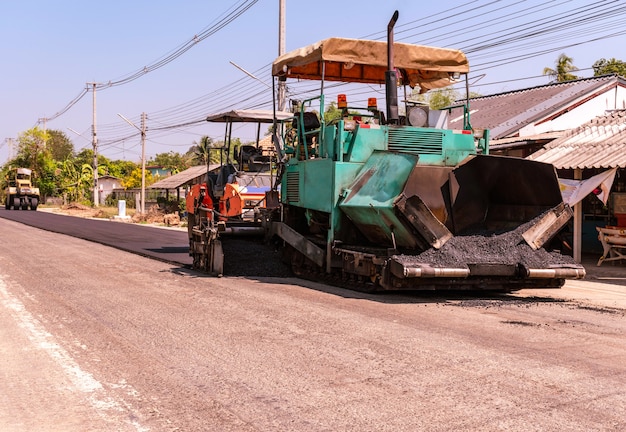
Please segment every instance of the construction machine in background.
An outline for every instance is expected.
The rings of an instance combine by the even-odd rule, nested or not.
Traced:
[[[451,85],[465,74],[467,88],[468,60],[462,51],[399,43],[392,41],[397,11],[388,26],[388,42],[333,37],[282,55],[273,62],[272,73],[278,81],[311,80],[320,82],[320,94],[297,104],[291,124],[293,130],[281,135],[277,118],[273,129],[277,152],[280,204],[265,211],[261,225],[267,237],[283,247],[284,258],[297,276],[364,291],[474,289],[505,292],[526,288],[559,288],[566,279],[584,278],[585,270],[570,257],[550,248],[550,242],[572,217],[572,210],[563,202],[554,166],[516,158],[488,155],[489,132],[472,129],[468,103],[464,104],[464,129],[456,130],[445,129],[445,111],[437,114],[421,104],[409,102],[406,87],[418,88],[421,93]],[[351,83],[371,90],[374,85],[385,86],[386,110],[379,110],[375,98],[362,105],[349,105],[346,94],[338,94],[337,107],[343,111],[340,119],[327,123],[322,114],[328,105],[325,95],[329,82]],[[404,89],[403,108],[398,104],[398,90]],[[275,199],[278,187],[267,192]],[[207,261],[206,253],[198,260]]]
[[[279,193],[276,187],[276,151],[261,145],[261,126],[270,127],[277,120],[280,125],[286,120],[292,118],[293,114],[266,110],[235,110],[214,114],[207,116],[208,122],[225,124],[225,136],[224,145],[220,150],[220,167],[214,172],[207,170],[206,180],[191,187],[186,199],[186,208],[188,216],[188,231],[193,267],[215,275],[222,275],[224,266],[224,255],[221,238],[231,236],[254,236],[262,238],[265,232],[263,222],[267,220],[267,210],[279,207]],[[234,124],[246,124],[257,127],[255,144],[246,144],[233,149],[232,129]]]
[[[5,197],[5,209],[26,210],[36,210],[39,204],[40,196],[39,188],[32,185],[32,170],[27,168],[13,168],[8,172],[6,180]]]

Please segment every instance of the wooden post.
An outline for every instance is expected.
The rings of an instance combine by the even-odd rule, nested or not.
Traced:
[[[576,263],[581,263],[582,259],[582,221],[583,217],[582,208],[582,201],[580,201],[574,205],[573,234],[573,257]],[[574,180],[582,180],[582,169],[576,168],[574,171]]]

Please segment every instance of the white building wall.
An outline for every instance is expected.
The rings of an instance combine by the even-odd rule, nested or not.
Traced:
[[[590,100],[576,107],[556,118],[547,122],[536,124],[531,124],[521,128],[519,132],[520,136],[529,136],[549,132],[560,131],[575,128],[585,123],[598,116],[605,114],[607,110],[620,109],[626,109],[626,88],[618,87],[601,94]]]
[[[616,106],[612,109],[626,109],[626,88],[620,87],[618,87],[616,92],[615,103]]]

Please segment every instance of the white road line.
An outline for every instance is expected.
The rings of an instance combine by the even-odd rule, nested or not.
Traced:
[[[102,418],[112,422],[120,417],[111,418],[109,414],[125,412],[124,403],[119,402],[107,395],[101,383],[88,372],[82,370],[66,350],[61,347],[55,340],[54,336],[45,330],[44,326],[28,312],[22,302],[10,293],[1,275],[0,276],[0,304],[8,310],[20,328],[24,329],[27,336],[34,346],[46,352],[61,368],[77,390],[87,395],[87,399],[91,405]],[[129,420],[126,422],[140,432],[146,432],[150,429],[140,425],[135,421]]]

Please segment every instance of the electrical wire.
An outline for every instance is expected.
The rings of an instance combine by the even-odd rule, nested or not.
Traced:
[[[535,2],[524,0],[510,2],[474,0],[398,26],[395,35],[396,41],[425,44],[442,41],[442,46],[458,48],[465,52],[472,64],[472,77],[500,67],[592,42],[614,38],[626,34],[626,7],[618,0],[602,0],[590,2],[569,0],[556,0]],[[244,77],[187,102],[147,114],[151,139],[182,133],[203,136],[195,131],[201,125],[206,123],[206,115],[233,109],[272,108],[272,95],[255,80],[249,77]],[[196,36],[149,66],[102,85],[106,87],[125,84],[176,59],[200,41],[223,28],[251,7],[256,2],[241,2],[216,23],[212,24]],[[119,144],[138,137],[139,132],[128,133],[128,126],[117,124],[99,125],[100,143],[105,148],[117,148]],[[288,98],[302,100],[316,96],[320,86],[309,81],[288,83]],[[350,97],[354,102],[365,101],[374,89],[354,91],[343,83],[325,84],[330,95],[351,90]],[[271,82],[270,65],[265,65],[252,73],[264,82]],[[541,78],[537,76],[480,84],[488,86],[515,81]],[[385,38],[386,31],[369,34],[368,38]],[[76,102],[72,101],[61,113],[65,112]],[[526,22],[518,23],[520,17],[525,17]],[[171,146],[184,146],[189,144],[167,144]]]
[[[214,23],[197,34],[174,50],[149,65],[143,67],[136,71],[116,79],[103,83],[97,83],[93,86],[94,90],[99,90],[126,84],[135,80],[150,72],[158,69],[172,62],[196,45],[224,28],[238,18],[252,7],[259,0],[242,0],[239,4],[233,7],[227,12],[223,14],[221,19],[214,21]],[[46,120],[52,120],[57,118],[64,114],[83,98],[89,91],[88,87],[82,90],[80,94],[72,100],[62,109]],[[39,120],[37,124],[41,124]]]

